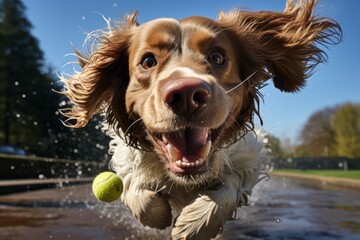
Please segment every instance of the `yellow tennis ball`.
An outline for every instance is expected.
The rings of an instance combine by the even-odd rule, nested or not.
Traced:
[[[106,202],[112,202],[118,199],[120,196],[123,190],[123,185],[122,181],[115,173],[111,172],[107,171],[109,172],[103,172],[96,176],[94,180],[93,179],[92,189],[95,196],[98,200]]]

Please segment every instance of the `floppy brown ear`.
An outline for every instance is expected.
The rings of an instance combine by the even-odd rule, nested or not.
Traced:
[[[78,58],[79,64],[83,69],[79,72],[75,73],[69,77],[62,76],[60,80],[64,83],[65,89],[62,94],[69,98],[72,104],[71,108],[61,110],[62,114],[67,117],[65,124],[71,127],[84,127],[93,116],[98,113],[106,107],[109,114],[109,120],[115,122],[114,118],[118,118],[118,127],[127,129],[128,119],[125,106],[125,91],[129,81],[128,58],[128,47],[130,43],[132,34],[132,28],[137,25],[136,17],[136,13],[131,14],[133,15],[128,16],[125,22],[117,25],[108,31],[99,36],[95,36],[98,43],[92,53],[88,54],[81,53],[77,49],[75,52]]]
[[[272,76],[275,86],[282,91],[289,92],[293,92],[297,91],[305,84],[305,80],[311,75],[313,70],[317,64],[326,61],[327,55],[319,46],[326,47],[331,44],[335,44],[340,42],[342,37],[342,32],[338,23],[331,19],[327,18],[322,18],[314,16],[314,9],[317,1],[313,0],[307,0],[299,1],[295,4],[293,0],[288,0],[286,8],[283,13],[267,12],[250,12],[237,10],[227,13],[220,13],[218,20],[220,26],[233,32],[239,40],[248,42],[248,46],[253,55],[252,58],[258,64],[260,63]]]

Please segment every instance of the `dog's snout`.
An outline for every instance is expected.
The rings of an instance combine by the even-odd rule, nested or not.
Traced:
[[[206,106],[211,99],[212,94],[210,84],[203,80],[195,78],[183,78],[179,79],[175,79],[168,82],[163,86],[161,90],[164,103],[176,114],[185,116],[189,116],[197,110]]]

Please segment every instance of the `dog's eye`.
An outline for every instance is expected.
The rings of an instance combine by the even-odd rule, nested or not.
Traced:
[[[152,55],[148,55],[146,56],[142,59],[141,64],[142,68],[146,70],[147,69],[149,69],[157,65],[157,62],[154,56]]]
[[[214,51],[212,52],[211,52],[209,56],[209,60],[213,63],[217,65],[221,65],[224,64],[225,60],[224,56],[218,51]]]

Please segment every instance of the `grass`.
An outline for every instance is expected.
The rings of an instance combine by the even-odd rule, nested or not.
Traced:
[[[280,169],[282,170],[277,170],[273,171],[276,173],[277,172],[282,173],[280,172],[288,173],[303,174],[310,175],[325,176],[332,177],[347,178],[360,180],[360,170],[346,170],[348,171],[340,170],[314,170],[310,169],[308,170],[288,169]]]

